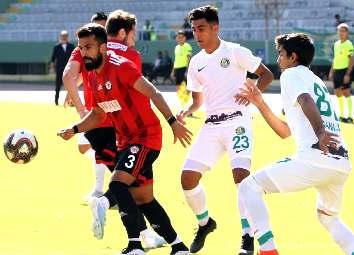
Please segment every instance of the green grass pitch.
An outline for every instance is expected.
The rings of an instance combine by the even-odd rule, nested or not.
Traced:
[[[5,135],[15,128],[23,128],[33,131],[39,142],[39,152],[36,158],[26,165],[16,165],[7,160],[4,154],[0,152],[0,255],[108,255],[117,254],[127,243],[126,235],[117,212],[113,210],[108,212],[104,240],[95,240],[91,232],[91,216],[88,207],[81,205],[81,199],[91,188],[93,181],[93,172],[90,161],[78,152],[76,139],[66,142],[56,136],[56,131],[72,124],[78,118],[74,110],[42,104],[16,103],[0,103],[1,122],[0,127],[0,138],[4,139]],[[273,228],[280,254],[289,255],[336,255],[343,254],[315,218],[316,194],[314,189],[292,194],[269,195],[266,199],[269,209]],[[223,157],[211,172],[204,176],[203,180],[207,193],[209,211],[218,223],[218,229],[208,237],[204,249],[197,254],[206,255],[235,255],[240,243],[240,224],[236,204],[237,191],[233,183],[229,163],[227,157]],[[161,155],[155,164],[155,194],[167,211],[180,237],[189,245],[193,238],[196,221],[191,211],[185,202],[180,185],[180,172],[187,150],[179,144],[173,145],[171,131],[163,120],[164,144]],[[252,172],[295,151],[294,141],[290,139],[282,140],[275,135],[260,116],[256,114],[254,120],[254,144]],[[354,230],[353,202],[354,179],[351,175],[346,185],[341,217]],[[342,125],[343,133],[352,155],[354,152],[353,125]],[[188,119],[187,125],[196,134],[202,123],[201,119]],[[150,255],[169,254],[171,248],[165,247],[146,253]],[[106,185],[110,177],[107,171]]]

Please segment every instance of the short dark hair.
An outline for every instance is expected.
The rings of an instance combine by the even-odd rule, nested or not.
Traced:
[[[107,34],[110,36],[117,36],[118,33],[120,29],[124,29],[126,33],[129,33],[137,23],[137,20],[135,15],[125,11],[121,10],[117,10],[110,13],[106,24]]]
[[[188,17],[190,22],[194,20],[203,19],[207,19],[205,20],[209,23],[214,23],[219,24],[218,11],[218,10],[215,6],[209,5],[205,5],[207,6],[202,6],[194,9],[189,12]]]
[[[92,36],[94,36],[96,40],[99,44],[107,43],[107,34],[105,29],[102,25],[95,23],[89,23],[85,25],[78,29],[76,33],[78,38],[82,38]]]
[[[311,63],[314,57],[315,53],[315,49],[313,41],[308,35],[301,33],[292,33],[288,34],[278,35],[275,39],[276,49],[277,47],[278,51],[281,45],[286,52],[287,56],[291,56],[292,52],[296,54],[298,58],[297,60],[300,65],[309,66]]]
[[[107,15],[103,12],[98,12],[96,13],[92,16],[90,21],[93,22],[102,21],[102,20],[106,21],[107,19]]]

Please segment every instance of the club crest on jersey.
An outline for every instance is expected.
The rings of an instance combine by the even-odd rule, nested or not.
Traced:
[[[237,135],[241,135],[245,133],[245,128],[241,126],[239,127],[237,127],[235,131]]]
[[[229,67],[230,63],[230,60],[227,58],[222,58],[220,62],[220,66],[224,68],[225,68]]]
[[[132,146],[130,149],[131,153],[135,154],[139,152],[139,147],[137,146]]]
[[[112,85],[110,81],[106,81],[105,84],[105,86],[107,90],[111,90],[112,89]]]

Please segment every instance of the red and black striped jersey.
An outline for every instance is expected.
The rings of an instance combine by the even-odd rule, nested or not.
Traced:
[[[131,144],[141,144],[152,149],[160,150],[162,143],[162,129],[158,118],[151,107],[150,99],[135,89],[134,86],[135,82],[142,77],[141,72],[137,69],[136,65],[127,59],[110,52],[107,57],[103,68],[100,73],[93,71],[89,72],[89,79],[92,87],[93,97],[93,107],[97,106],[103,109],[112,121],[117,133],[118,141],[118,149],[121,150]]]

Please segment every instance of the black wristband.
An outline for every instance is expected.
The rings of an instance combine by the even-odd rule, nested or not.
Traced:
[[[168,118],[167,121],[168,122],[170,126],[175,122],[177,121],[176,117],[174,116],[172,116]]]
[[[75,124],[72,128],[74,132],[74,134],[79,133],[78,126],[76,125]]]

